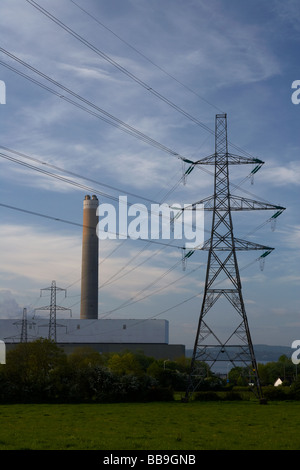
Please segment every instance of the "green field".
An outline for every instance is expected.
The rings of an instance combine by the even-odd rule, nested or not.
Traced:
[[[101,404],[24,404],[0,405],[0,450],[126,450],[252,450],[256,449],[269,450],[293,450],[300,449],[300,402],[270,402],[264,406],[254,401],[242,402],[197,402],[183,403],[175,401],[173,402]]]

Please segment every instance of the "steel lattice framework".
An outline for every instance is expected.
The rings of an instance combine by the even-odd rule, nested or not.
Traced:
[[[22,326],[21,331],[21,337],[20,342],[27,342],[28,337],[27,330],[27,309],[25,308],[23,308]]]
[[[201,309],[192,358],[190,378],[186,395],[186,399],[196,390],[207,375],[207,369],[213,367],[218,360],[229,363],[235,367],[242,367],[248,370],[248,381],[254,384],[254,390],[260,399],[262,397],[256,361],[242,293],[242,288],[236,252],[243,250],[263,250],[267,253],[271,252],[273,248],[234,237],[232,217],[232,211],[251,210],[275,210],[277,215],[286,208],[232,195],[230,189],[229,169],[230,165],[248,164],[255,164],[258,169],[264,162],[254,158],[234,155],[228,152],[227,127],[227,114],[217,114],[215,122],[215,153],[196,162],[196,165],[214,165],[214,195],[196,203],[204,204],[204,210],[212,211],[212,222],[210,239],[205,242],[202,249],[208,251],[208,255],[205,284]],[[216,333],[216,329],[210,321],[211,310],[223,297],[228,301],[233,312],[226,324],[227,333],[222,332],[222,337]],[[228,312],[224,308],[224,316]]]
[[[43,291],[50,291],[50,305],[42,307],[36,308],[35,311],[40,310],[45,310],[50,311],[49,324],[49,328],[48,339],[56,342],[57,339],[56,330],[57,325],[56,320],[56,310],[65,311],[71,311],[71,309],[56,305],[56,295],[57,291],[64,291],[66,297],[66,290],[56,286],[56,281],[52,281],[51,286],[43,289],[41,289],[41,297]]]

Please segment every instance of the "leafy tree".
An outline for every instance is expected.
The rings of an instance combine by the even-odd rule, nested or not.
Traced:
[[[135,358],[139,363],[143,371],[146,373],[146,372],[148,368],[155,360],[153,357],[146,356],[146,355],[140,352],[135,352],[133,354]]]
[[[74,367],[80,367],[80,368],[89,366],[94,365],[106,365],[108,360],[107,356],[103,355],[96,351],[92,348],[87,346],[88,347],[78,347],[67,357],[68,363]]]
[[[298,376],[297,379],[292,383],[291,388],[291,394],[294,399],[299,400],[300,400],[300,379]]]
[[[156,379],[162,387],[170,387],[175,390],[182,391],[186,389],[187,385],[188,378],[188,374],[186,371],[186,367],[176,361],[157,360],[151,363],[147,370],[147,374]]]
[[[228,375],[229,383],[232,384],[240,386],[244,386],[248,385],[249,381],[249,374],[247,370],[247,368],[241,367],[234,367],[229,371]]]
[[[53,371],[66,363],[66,354],[53,342],[46,339],[40,339],[33,342],[23,343],[18,344],[15,348],[7,353],[6,358],[6,365],[2,372],[5,381],[11,397],[28,398],[37,398],[45,394],[51,382],[51,375]]]
[[[266,364],[259,364],[258,369],[261,382],[262,385],[274,385],[275,381],[279,378],[285,383],[291,384],[295,377],[295,365],[293,364],[291,359],[284,355],[282,355],[277,361],[269,362]]]
[[[108,366],[111,371],[119,375],[132,374],[138,376],[142,375],[144,372],[142,366],[133,353],[127,352],[123,354],[114,354],[109,358],[108,362]]]

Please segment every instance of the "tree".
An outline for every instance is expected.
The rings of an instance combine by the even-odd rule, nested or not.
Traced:
[[[107,362],[107,357],[94,350],[93,348],[86,346],[88,347],[78,347],[69,355],[67,359],[69,364],[75,367],[84,367],[92,365],[105,365]]]
[[[294,380],[296,371],[295,370],[295,366],[292,362],[292,360],[285,355],[281,355],[278,361],[269,362],[265,364],[259,364],[258,368],[261,384],[265,386],[268,385],[274,385],[275,381],[279,378],[284,382],[290,384]]]
[[[248,385],[249,381],[249,374],[247,368],[241,367],[235,367],[230,370],[228,375],[229,383],[235,385],[241,386],[245,386]]]
[[[47,339],[39,339],[33,342],[23,343],[18,344],[15,348],[7,353],[6,358],[6,365],[2,373],[11,397],[21,398],[36,398],[46,394],[51,381],[51,374],[56,368],[60,367],[66,363],[66,354],[54,342]]]
[[[140,362],[136,358],[134,354],[130,352],[127,352],[123,354],[114,354],[109,358],[108,362],[108,366],[111,371],[115,373],[120,375],[131,374],[138,376],[142,376],[144,372]]]

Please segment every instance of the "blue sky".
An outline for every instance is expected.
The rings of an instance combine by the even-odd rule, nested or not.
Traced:
[[[256,251],[239,255],[244,297],[253,343],[288,345],[300,337],[299,302],[298,298],[300,253],[299,186],[300,182],[299,139],[300,106],[292,103],[292,81],[300,79],[299,60],[300,26],[298,0],[279,1],[201,0],[85,0],[41,0],[34,2],[15,0],[2,0],[0,7],[1,36],[0,79],[6,83],[6,104],[0,105],[1,130],[0,187],[0,204],[81,224],[84,194],[97,192],[100,202],[110,203],[121,195],[128,195],[129,202],[148,204],[145,199],[168,202],[191,203],[213,194],[213,178],[200,169],[194,169],[183,186],[181,160],[100,119],[99,108],[159,143],[194,162],[214,152],[213,130],[216,113],[227,112],[229,142],[265,162],[251,185],[248,164],[231,169],[232,182],[238,184],[245,179],[239,193],[286,207],[286,211],[278,218],[275,232],[265,221],[274,213],[257,211],[234,215],[235,235],[275,248],[261,272]],[[182,270],[180,249],[138,240],[104,240],[100,246],[99,318],[164,318],[170,321],[170,342],[193,346],[200,308],[207,252],[196,252],[188,259],[186,270]],[[41,288],[50,286],[52,280],[67,291],[67,298],[58,298],[59,305],[72,308],[72,318],[79,318],[81,245],[81,227],[0,206],[1,218],[0,318],[20,318],[24,307],[30,311],[48,303],[49,299],[39,297]],[[24,166],[19,163],[25,162],[70,180],[70,184]],[[40,12],[36,6],[42,7],[75,33],[76,38]],[[20,75],[25,74],[52,90],[46,89]],[[178,111],[178,107],[196,119],[198,124]],[[44,77],[25,67],[24,62],[39,71]],[[158,97],[163,97],[177,106],[176,110]],[[46,164],[28,160],[26,155]],[[89,113],[87,109],[95,111],[98,117]],[[209,230],[209,216],[204,225]],[[57,167],[74,174],[60,172]],[[85,105],[85,110],[73,104]],[[49,82],[45,75],[58,83]]]

